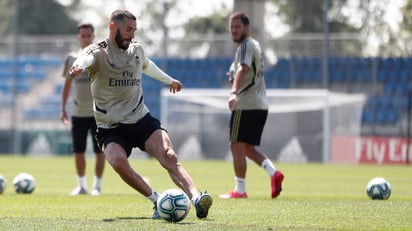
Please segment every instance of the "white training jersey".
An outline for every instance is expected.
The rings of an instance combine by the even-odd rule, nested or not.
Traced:
[[[266,94],[266,89],[264,77],[263,72],[263,55],[259,43],[255,40],[250,37],[247,37],[241,42],[237,48],[234,59],[234,66],[236,73],[241,64],[246,64],[249,68],[247,75],[244,82],[240,85],[236,96],[238,102],[237,109],[242,110],[255,110],[259,109],[266,110],[268,109],[268,102]]]
[[[127,124],[131,124],[135,123],[146,115],[149,111],[144,103],[142,85],[142,69],[148,65],[150,61],[146,56],[142,46],[133,40],[126,51],[115,46],[107,39],[96,44],[92,44],[82,51],[82,56],[93,56],[93,63],[87,68],[91,82],[91,89],[94,100],[94,107],[95,117],[98,127],[107,128],[115,127],[120,123]]]
[[[93,102],[90,85],[90,81],[87,72],[83,72],[80,76],[74,79],[71,78],[68,72],[73,63],[80,54],[81,53],[81,49],[75,52],[71,52],[67,57],[65,61],[63,72],[63,76],[66,78],[71,79],[72,83],[73,94],[72,113],[71,111],[72,116],[81,117],[94,117],[93,106]]]

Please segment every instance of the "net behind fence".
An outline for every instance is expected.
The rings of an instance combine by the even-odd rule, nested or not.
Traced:
[[[274,160],[286,162],[329,162],[330,136],[338,135],[360,136],[362,108],[365,102],[365,96],[360,94],[346,94],[317,89],[292,90],[288,89],[271,89],[267,91],[270,106],[268,118],[259,149]],[[168,130],[179,156],[184,159],[224,159],[231,158],[229,147],[229,126],[230,112],[227,105],[228,91],[224,89],[186,89],[176,94],[172,94],[165,88],[161,93],[161,118],[163,126]]]

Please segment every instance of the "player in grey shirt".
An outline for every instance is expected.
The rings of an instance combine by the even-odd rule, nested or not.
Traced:
[[[92,24],[88,23],[82,23],[77,26],[78,32],[77,37],[80,43],[80,49],[70,53],[66,59],[63,72],[65,79],[62,92],[61,114],[60,118],[63,123],[67,125],[71,125],[71,131],[73,143],[73,150],[75,158],[75,163],[78,183],[76,188],[71,193],[71,195],[87,194],[86,173],[86,160],[85,153],[87,141],[87,137],[89,130],[92,136],[93,150],[94,150],[96,159],[95,164],[95,175],[93,181],[91,194],[96,196],[101,194],[101,184],[104,168],[105,158],[102,152],[98,146],[95,137],[97,128],[93,110],[93,101],[90,88],[90,83],[87,72],[82,73],[78,78],[72,79],[69,73],[69,69],[75,60],[80,54],[82,50],[93,42],[94,36],[94,28]],[[71,117],[71,123],[69,122],[66,108],[72,88],[73,85],[73,99]]]
[[[269,158],[264,154],[258,151],[255,146],[259,146],[261,138],[268,114],[268,105],[266,93],[266,89],[263,72],[263,63],[262,52],[259,43],[249,35],[249,19],[246,14],[240,12],[236,12],[231,15],[229,26],[233,42],[237,44],[237,48],[232,66],[232,74],[229,75],[229,79],[232,85],[228,100],[228,106],[231,111],[230,126],[230,146],[232,154],[235,177],[235,189],[225,194],[220,195],[220,198],[247,198],[246,185],[246,178],[247,164],[246,157],[252,160],[267,172],[271,180],[271,197],[275,198],[281,193],[281,187],[284,176],[282,172],[277,170]]]
[[[206,218],[213,201],[211,196],[207,193],[200,193],[193,182],[191,177],[179,162],[167,132],[161,128],[159,120],[151,116],[149,111],[144,103],[142,87],[142,73],[143,73],[168,85],[172,94],[180,91],[182,87],[182,82],[172,78],[157,67],[145,54],[143,47],[133,39],[136,29],[136,17],[127,10],[116,10],[111,15],[109,27],[109,38],[96,44],[91,45],[84,50],[81,55],[75,62],[70,70],[70,76],[75,77],[87,69],[89,73],[93,98],[95,103],[94,110],[98,127],[97,138],[109,163],[125,182],[152,202],[155,206],[152,218],[160,218],[156,206],[158,195],[129,164],[128,158],[131,153],[132,148],[137,147],[155,157],[168,172],[174,183],[184,191],[191,199],[196,209],[197,218]]]

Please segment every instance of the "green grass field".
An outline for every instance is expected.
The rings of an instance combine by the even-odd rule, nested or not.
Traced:
[[[185,220],[176,224],[168,223],[162,220],[151,220],[152,204],[125,184],[107,164],[103,182],[103,195],[98,197],[87,195],[73,197],[68,195],[76,183],[73,157],[31,157],[3,155],[0,159],[0,174],[4,175],[8,184],[5,192],[0,197],[0,230],[219,230],[412,230],[412,167],[405,166],[337,165],[309,164],[295,164],[275,163],[286,174],[280,198],[270,199],[270,180],[264,170],[249,162],[247,184],[249,199],[227,200],[218,199],[219,194],[229,191],[234,187],[232,166],[230,162],[216,161],[186,161],[182,162],[193,178],[200,190],[207,190],[215,199],[207,219],[198,220],[193,209]],[[133,166],[144,176],[149,178],[152,186],[160,192],[166,189],[175,187],[164,170],[155,161],[131,159]],[[368,181],[375,176],[384,176],[392,185],[392,194],[388,201],[371,201],[364,192]],[[36,178],[37,184],[36,190],[31,195],[18,195],[13,191],[12,180],[19,172],[28,172]],[[92,156],[88,159],[88,186],[92,183],[94,160]]]

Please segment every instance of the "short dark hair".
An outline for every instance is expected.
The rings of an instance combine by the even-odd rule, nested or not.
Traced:
[[[79,32],[81,29],[85,29],[90,28],[94,34],[94,26],[90,23],[81,23],[79,24],[78,24],[77,28]]]
[[[234,12],[230,17],[230,21],[234,20],[235,19],[241,19],[242,23],[244,26],[249,25],[249,18],[245,13],[241,12]]]
[[[116,10],[111,14],[110,21],[111,22],[117,22],[124,21],[125,18],[132,19],[132,20],[136,20],[136,18],[133,14],[126,10]]]

